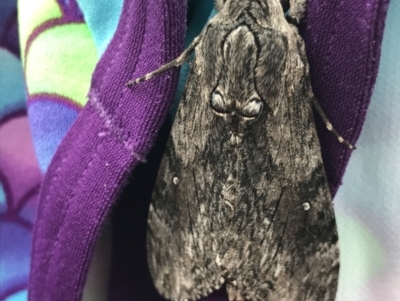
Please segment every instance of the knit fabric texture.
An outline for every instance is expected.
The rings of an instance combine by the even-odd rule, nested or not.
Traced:
[[[176,69],[132,89],[124,85],[131,79],[141,76],[178,56],[183,49],[186,7],[178,0],[161,1],[157,0],[147,1],[125,1],[117,30],[110,44],[96,67],[92,79],[88,102],[63,140],[53,158],[45,177],[40,196],[40,203],[34,231],[33,250],[29,291],[29,300],[49,301],[54,300],[80,300],[92,253],[103,222],[117,198],[130,172],[139,162],[144,161],[165,118],[176,87],[178,73]]]
[[[97,49],[88,26],[84,21],[82,13],[76,1],[65,1],[43,0],[38,1],[22,0],[18,2],[19,36],[27,90],[28,112],[30,119],[34,144],[41,170],[45,173],[56,149],[86,103],[92,73],[98,60]]]
[[[184,15],[182,4],[177,2],[159,3],[148,1],[125,3],[117,32],[99,63],[93,76],[89,103],[81,113],[56,153],[47,173],[41,193],[39,212],[35,232],[30,296],[30,300],[78,300],[81,294],[90,256],[101,225],[123,186],[130,170],[140,161],[144,161],[164,118],[174,89],[168,73],[132,89],[124,88],[124,83],[128,80],[142,75],[176,56],[181,45],[173,42],[180,36],[172,28],[165,30],[163,24],[182,26]],[[378,67],[379,49],[383,28],[383,19],[387,2],[370,1],[369,6],[363,1],[348,3],[338,2],[331,4],[311,2],[308,8],[307,25],[304,32],[311,68],[319,71],[312,74],[316,94],[331,120],[339,130],[354,143],[360,133]],[[329,182],[335,193],[351,152],[345,149],[329,136],[321,141]],[[160,34],[169,35],[165,46],[175,47],[175,51],[169,51],[156,45]],[[366,23],[355,23],[353,15],[364,16]],[[169,19],[169,14],[178,13],[182,13]],[[350,81],[355,82],[349,87],[343,86]],[[79,229],[83,235],[74,235]],[[160,53],[167,56],[160,59]],[[354,48],[362,50],[355,53]],[[338,111],[335,107],[345,108]],[[82,245],[78,250],[75,245]],[[60,176],[68,173],[68,177]]]
[[[175,92],[178,70],[173,70],[131,89],[125,87],[126,81],[139,77],[176,57],[201,30],[213,7],[212,0],[190,0],[185,42],[186,0],[96,1],[96,6],[89,0],[47,0],[33,1],[20,0],[18,4],[19,36],[23,69],[18,64],[19,47],[16,38],[16,8],[4,11],[9,21],[2,24],[1,46],[7,45],[0,59],[1,70],[19,70],[19,84],[13,89],[4,90],[8,82],[0,81],[0,170],[5,177],[0,177],[0,301],[26,301],[32,226],[35,222],[29,300],[80,300],[95,245],[107,217],[113,221],[113,255],[110,280],[110,300],[162,300],[152,285],[146,262],[145,237],[147,212],[158,166],[171,124],[170,119],[162,126],[175,94],[172,116],[182,92],[188,71],[187,65],[181,69],[178,92]],[[377,74],[383,29],[388,0],[323,1],[315,0],[308,3],[306,21],[300,26],[309,58],[314,92],[331,121],[343,136],[355,143],[360,134]],[[352,274],[357,240],[369,247],[370,261],[384,257],[392,264],[395,252],[381,251],[387,246],[396,247],[374,237],[374,232],[383,237],[393,228],[379,226],[369,227],[365,221],[358,223],[356,219],[374,215],[365,207],[363,216],[350,212],[351,200],[343,193],[339,199],[338,220],[343,260],[347,263],[341,272],[338,300],[374,300],[384,295],[388,301],[398,299],[394,292],[385,295],[380,279],[395,282],[389,266],[386,271],[383,258],[371,269],[368,261],[358,261],[358,274]],[[332,136],[316,115],[323,156],[332,193],[336,193],[351,153]],[[40,166],[39,172],[29,138],[28,119],[24,114],[25,101],[22,72],[25,76],[29,119],[34,147]],[[202,300],[227,300],[225,292],[221,290]],[[37,197],[41,174],[45,174],[38,206]],[[357,179],[357,166],[353,164],[354,176],[348,179]],[[351,282],[357,275],[363,280],[355,284]],[[28,200],[20,192],[31,191]],[[7,183],[12,183],[14,191],[8,188]],[[364,199],[361,195],[356,198],[360,202]],[[15,135],[11,141],[5,136]],[[381,211],[373,211],[378,217]],[[382,89],[379,95],[386,95]]]

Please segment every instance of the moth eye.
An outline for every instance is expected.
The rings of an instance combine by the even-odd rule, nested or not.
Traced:
[[[229,112],[229,109],[224,101],[224,100],[220,92],[217,91],[212,94],[212,95],[210,103],[211,106],[216,112],[225,114]]]
[[[283,11],[285,15],[289,13],[290,7],[290,0],[281,0],[281,4],[283,9]]]
[[[252,98],[241,111],[240,114],[241,115],[244,117],[251,118],[255,118],[259,116],[261,112],[262,108],[262,102],[261,100],[257,98]]]

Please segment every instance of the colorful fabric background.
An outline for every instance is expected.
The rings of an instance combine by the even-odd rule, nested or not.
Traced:
[[[42,177],[33,148],[28,119],[26,112],[26,102],[24,78],[19,53],[16,2],[15,0],[6,0],[0,2],[0,300],[15,301],[27,300],[27,280],[29,273],[30,251],[32,236],[32,230],[37,204],[37,197]]]
[[[37,207],[36,200],[40,183],[54,153],[62,139],[76,118],[81,108],[85,105],[91,77],[95,65],[115,31],[123,1],[96,1],[100,5],[93,6],[91,1],[80,1],[81,9],[75,1],[55,1],[49,0],[27,1],[19,0],[19,10],[15,0],[7,0],[0,3],[0,83],[0,301],[27,301],[27,286],[30,264],[32,228]],[[86,23],[84,22],[82,10],[86,14]],[[18,39],[18,20],[20,30]]]
[[[17,13],[15,0],[2,0],[0,6],[0,301],[27,301],[27,285],[30,263],[32,231],[37,204],[37,197],[40,183],[58,146],[86,103],[93,70],[107,46],[117,27],[123,1],[97,1],[95,6],[91,0],[20,0],[18,4],[19,44],[17,37]],[[399,189],[400,177],[400,123],[397,117],[399,107],[400,57],[398,53],[400,45],[397,33],[399,26],[400,2],[391,1],[385,30],[379,74],[365,126],[335,200],[341,247],[341,273],[337,301],[351,301],[400,300],[398,285],[400,281],[400,241],[399,237],[400,221]],[[213,7],[211,0],[191,2],[185,46],[200,32]],[[175,112],[186,78],[188,67],[183,66],[179,86],[172,111]]]

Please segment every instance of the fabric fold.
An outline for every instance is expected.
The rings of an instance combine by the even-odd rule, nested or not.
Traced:
[[[186,7],[178,0],[142,0],[140,1],[125,1],[117,30],[105,53],[98,64],[94,73],[88,102],[62,142],[53,158],[45,177],[41,192],[37,219],[34,230],[33,249],[29,290],[29,300],[45,301],[80,300],[94,247],[103,223],[121,191],[127,177],[139,161],[144,161],[165,118],[176,87],[178,70],[171,70],[156,78],[131,89],[124,86],[130,79],[141,76],[178,56],[183,46]]]
[[[310,74],[314,93],[331,122],[341,135],[355,144],[360,135],[376,79],[378,70],[381,48],[384,26],[389,0],[321,1],[308,1],[305,24],[301,28],[305,43],[310,66]],[[340,144],[332,134],[328,132],[320,118],[316,115],[316,123],[321,145],[322,153],[325,167],[332,194],[336,194],[352,151]]]

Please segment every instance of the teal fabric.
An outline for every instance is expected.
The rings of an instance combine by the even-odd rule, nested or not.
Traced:
[[[184,47],[187,48],[198,34],[201,32],[204,26],[208,19],[212,17],[216,13],[214,7],[213,0],[192,0],[189,6],[188,21],[187,20],[188,26],[185,38],[185,42]],[[190,68],[189,67],[189,63],[184,63],[181,68],[177,91],[174,98],[170,113],[174,116],[178,108],[180,100],[182,96]]]
[[[28,292],[27,290],[23,290],[11,296],[4,300],[7,301],[24,301],[28,300]]]
[[[0,106],[0,119],[9,114],[20,110],[25,109],[26,105],[25,86],[24,81],[23,72],[20,60],[14,55],[4,48],[0,48],[0,93],[1,97]]]
[[[111,1],[107,0],[97,0],[95,6],[93,1],[89,0],[77,0],[79,6],[82,12],[85,17],[85,20],[89,28],[92,33],[97,49],[99,58],[103,54],[115,31],[117,27],[122,10],[123,0],[115,0]]]
[[[6,197],[4,189],[1,183],[0,184],[0,213],[5,213],[7,208]]]

